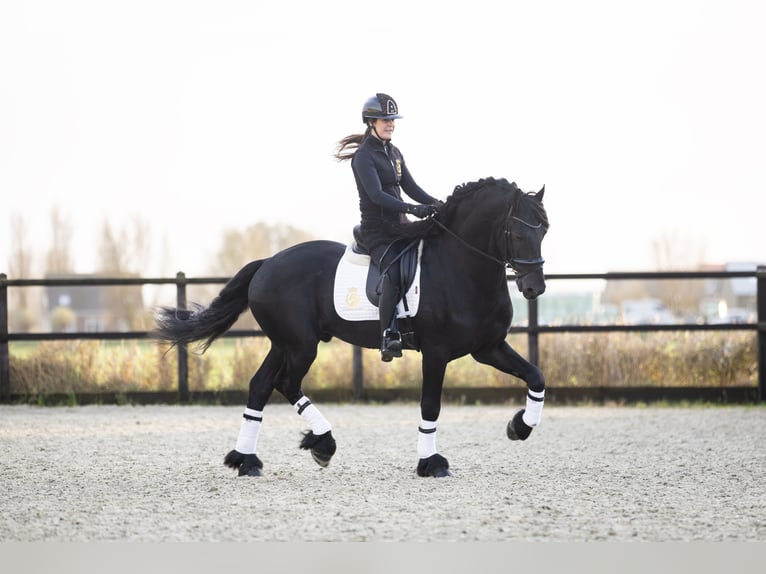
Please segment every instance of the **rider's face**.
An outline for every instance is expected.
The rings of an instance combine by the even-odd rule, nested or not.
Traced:
[[[373,126],[374,130],[373,133],[380,139],[384,141],[391,140],[395,127],[395,119],[379,119],[374,120]]]

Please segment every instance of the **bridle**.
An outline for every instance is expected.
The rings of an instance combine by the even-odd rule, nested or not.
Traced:
[[[447,227],[436,218],[431,219],[434,223],[468,249],[482,256],[506,267],[513,269],[518,280],[542,267],[545,261],[542,257],[530,258],[518,258],[513,256],[514,250],[512,232],[512,222],[517,222],[533,229],[540,229],[542,222],[534,225],[514,215],[523,192],[519,192],[513,200],[511,200],[502,233],[505,240],[500,242],[503,248],[503,259],[498,258],[472,245]]]
[[[542,257],[530,258],[519,258],[513,257],[514,250],[511,222],[515,221],[532,229],[538,229],[542,226],[542,222],[538,223],[534,225],[514,215],[514,212],[517,208],[523,193],[519,192],[511,203],[510,209],[505,220],[504,232],[505,240],[502,244],[506,251],[505,261],[507,261],[507,265],[515,271],[518,279],[541,268],[545,261]]]

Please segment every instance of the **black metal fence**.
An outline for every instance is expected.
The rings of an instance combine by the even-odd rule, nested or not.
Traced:
[[[758,340],[758,385],[753,396],[759,402],[766,400],[766,266],[760,266],[754,271],[649,272],[600,273],[586,274],[552,274],[546,276],[546,281],[567,280],[686,280],[756,278],[757,287],[756,304],[758,317],[755,323],[629,325],[610,324],[606,325],[540,325],[538,318],[538,301],[528,301],[528,324],[524,326],[511,326],[510,333],[527,333],[529,360],[539,365],[539,334],[551,333],[685,331],[706,331],[743,330],[756,331]],[[176,286],[176,307],[185,308],[187,304],[187,285],[222,284],[229,280],[224,277],[210,277],[188,278],[180,271],[175,278],[95,278],[49,279],[8,279],[5,274],[0,274],[0,402],[7,402],[11,399],[10,384],[10,363],[9,342],[17,341],[82,340],[117,340],[146,339],[151,335],[148,331],[111,332],[39,333],[9,333],[8,288],[97,285],[101,286],[150,285],[165,285],[172,284]],[[190,402],[188,380],[188,352],[185,345],[178,345],[178,400],[183,403]],[[352,373],[354,398],[362,398],[364,390],[361,348],[354,348]],[[229,330],[224,337],[241,337],[264,336],[260,330]]]

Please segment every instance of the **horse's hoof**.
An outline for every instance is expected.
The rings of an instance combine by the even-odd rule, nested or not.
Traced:
[[[238,476],[244,476],[259,477],[263,476],[261,469],[257,467],[252,467],[247,469],[243,466],[239,469]]]
[[[311,450],[311,454],[314,461],[320,466],[324,468],[328,466],[331,460],[332,456],[330,456],[320,453],[315,450]]]
[[[321,467],[326,469],[336,451],[336,444],[335,440],[332,436],[331,431],[326,432],[321,435],[315,435],[311,430],[305,433],[300,445],[300,449],[310,450],[313,460]]]
[[[417,473],[419,477],[433,477],[438,478],[451,477],[452,475],[449,469],[449,464],[446,458],[437,453],[426,458],[418,460]]]
[[[522,409],[517,412],[507,426],[507,435],[510,440],[526,440],[530,435],[533,429],[524,422],[522,417],[526,409]]]
[[[259,459],[256,454],[244,454],[232,449],[225,457],[224,462],[225,465],[238,471],[238,476],[262,476],[263,463]]]
[[[451,477],[453,476],[449,469],[445,468],[437,468],[439,469],[435,469],[431,475],[432,477],[439,478]]]

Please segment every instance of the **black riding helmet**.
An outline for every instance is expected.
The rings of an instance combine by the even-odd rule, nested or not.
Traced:
[[[382,93],[378,93],[374,96],[367,99],[363,107],[362,114],[363,123],[367,124],[368,119],[398,119],[402,117],[398,113],[398,107],[394,99],[389,95]]]

